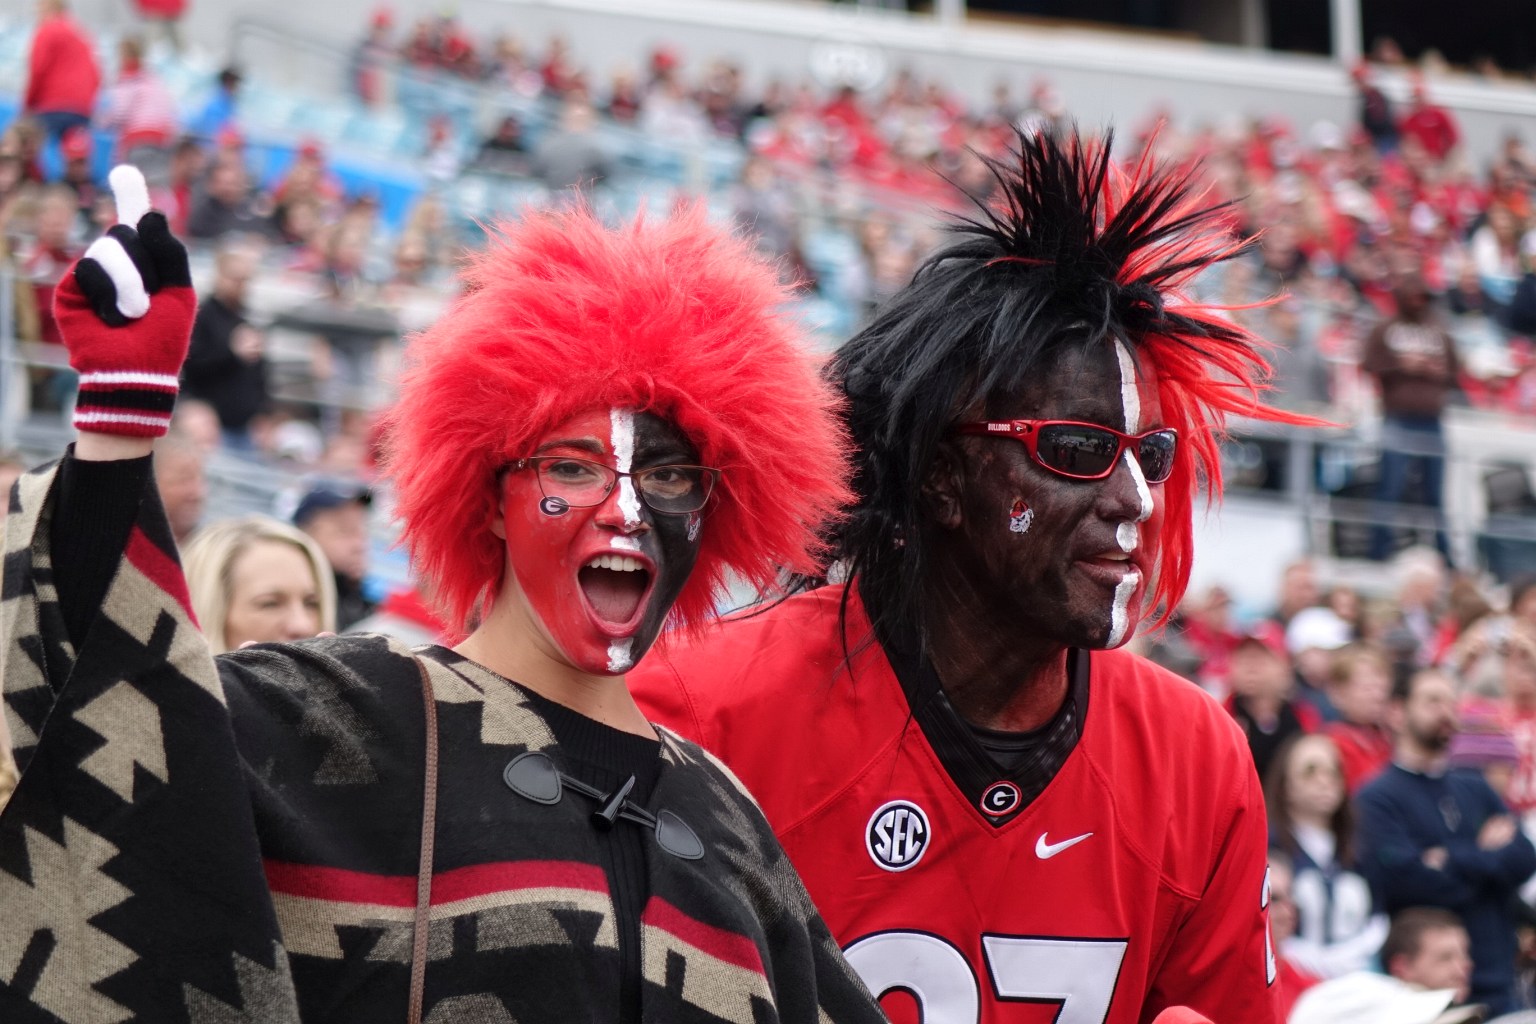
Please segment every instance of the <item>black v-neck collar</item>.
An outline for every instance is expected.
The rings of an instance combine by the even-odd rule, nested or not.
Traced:
[[[1041,794],[1060,771],[1080,739],[1085,725],[1089,697],[1090,651],[1069,648],[1067,664],[1069,691],[1064,706],[1043,729],[1048,731],[1028,756],[1011,770],[1003,768],[982,746],[971,726],[948,701],[930,659],[901,654],[885,646],[886,653],[909,704],[913,716],[952,781],[984,820],[997,829],[1014,820]]]

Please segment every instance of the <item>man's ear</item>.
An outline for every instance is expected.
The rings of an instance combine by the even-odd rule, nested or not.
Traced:
[[[921,504],[931,522],[938,527],[951,530],[958,529],[962,522],[961,502],[964,480],[964,456],[952,442],[942,441],[938,445],[926,476],[921,486]]]

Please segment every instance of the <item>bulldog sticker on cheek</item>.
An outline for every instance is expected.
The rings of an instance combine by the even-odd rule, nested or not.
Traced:
[[[539,510],[547,516],[554,517],[562,516],[570,511],[570,506],[564,499],[557,497],[544,497],[539,504]]]
[[[689,513],[687,520],[686,537],[690,543],[697,541],[701,526],[702,519],[699,513]]]
[[[1011,532],[1019,534],[1027,533],[1034,520],[1034,511],[1021,499],[1016,499],[1010,509],[1009,514],[1009,528]]]

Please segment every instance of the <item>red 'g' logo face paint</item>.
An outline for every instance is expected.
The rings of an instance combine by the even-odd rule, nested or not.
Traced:
[[[503,485],[503,515],[509,559],[518,588],[549,637],[574,667],[593,674],[622,674],[632,667],[653,643],[697,558],[697,529],[689,526],[698,516],[658,514],[643,502],[629,477],[620,477],[610,493],[590,507],[545,492],[536,467],[509,470]],[[655,466],[698,463],[697,453],[674,426],[653,414],[595,408],[567,419],[537,441],[529,455],[587,460],[626,473]]]

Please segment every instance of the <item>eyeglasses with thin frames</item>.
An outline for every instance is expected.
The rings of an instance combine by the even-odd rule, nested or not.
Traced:
[[[641,501],[654,512],[669,515],[682,515],[700,511],[706,506],[721,471],[710,467],[687,465],[663,465],[627,472],[590,460],[565,456],[530,456],[512,462],[505,468],[509,471],[533,469],[543,497],[561,501],[571,508],[595,507],[605,502],[622,477],[630,478]]]

